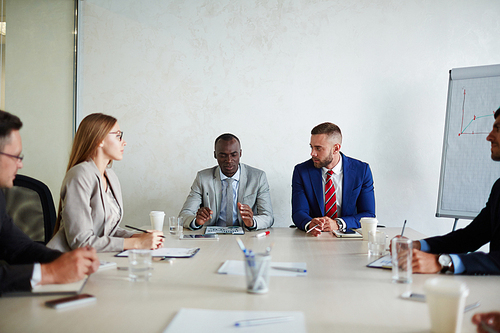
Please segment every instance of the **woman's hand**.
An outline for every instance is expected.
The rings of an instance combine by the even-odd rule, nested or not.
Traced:
[[[146,233],[140,233],[134,234],[131,238],[125,239],[125,244],[124,248],[127,249],[153,249],[151,250],[157,249],[163,247],[164,239],[162,231],[150,230]]]

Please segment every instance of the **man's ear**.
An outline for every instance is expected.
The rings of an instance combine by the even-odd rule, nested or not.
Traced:
[[[339,152],[341,148],[341,144],[337,143],[335,143],[333,149],[334,149],[334,153],[338,153]]]
[[[214,153],[214,158],[217,159],[215,150]]]

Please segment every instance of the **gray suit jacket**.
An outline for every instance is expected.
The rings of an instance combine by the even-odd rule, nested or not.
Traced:
[[[120,183],[113,169],[107,168],[106,173],[110,187],[121,209],[122,214],[119,221],[112,222],[106,218],[107,207],[103,195],[105,190],[100,178],[100,172],[92,159],[78,164],[69,170],[64,178],[61,190],[61,201],[62,207],[60,228],[47,245],[47,247],[63,251],[67,251],[88,245],[94,247],[98,252],[115,251],[122,251],[124,247],[124,238],[130,237],[135,233],[119,228],[123,215],[123,204]]]
[[[179,216],[183,218],[184,227],[189,228],[190,223],[195,219],[197,210],[201,207],[209,207],[214,213],[211,219],[206,225],[215,225],[219,217],[221,207],[222,189],[220,174],[220,167],[218,166],[198,172],[191,188],[191,190],[183,206]],[[273,224],[274,220],[269,188],[265,172],[242,163],[240,163],[241,172],[237,199],[240,203],[249,205],[253,211],[257,229],[270,228]],[[240,225],[244,225],[239,213],[238,218]]]

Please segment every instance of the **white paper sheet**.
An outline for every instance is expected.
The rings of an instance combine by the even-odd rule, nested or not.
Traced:
[[[302,269],[306,270],[307,265],[303,262],[271,262],[270,276],[285,276],[294,277],[303,276],[307,276],[307,272],[302,273],[275,269],[271,267],[277,267],[287,268]],[[219,274],[240,275],[245,275],[245,270],[244,261],[234,260],[226,260],[219,269],[218,272]]]
[[[197,309],[181,308],[172,321],[165,330],[164,333],[196,333],[200,332],[209,333],[243,332],[248,333],[306,333],[304,313],[296,311],[245,311],[217,310]],[[294,318],[289,321],[255,326],[239,327],[235,326],[236,321],[255,319],[278,317],[287,317],[289,316]]]
[[[155,257],[165,257],[180,258],[191,257],[195,255],[200,249],[201,248],[159,248],[161,249],[152,250],[152,256]],[[128,250],[121,252],[116,255],[118,257],[128,257]]]

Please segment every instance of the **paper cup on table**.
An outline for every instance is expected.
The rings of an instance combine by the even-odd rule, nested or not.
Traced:
[[[466,296],[467,298],[469,291],[465,283],[456,280],[441,278],[431,278],[426,281],[424,285],[431,323],[431,332],[438,333],[450,332],[461,333]]]
[[[151,225],[153,230],[162,231],[163,231],[163,227],[165,214],[163,211],[151,211],[149,215],[150,215]]]
[[[269,292],[269,273],[271,261],[271,256],[268,254],[262,253],[264,254],[251,254],[245,257],[245,267],[246,277],[247,291],[248,293],[263,294]]]
[[[365,217],[360,219],[360,222],[362,230],[363,240],[369,241],[369,232],[372,231],[376,231],[376,229],[378,221],[376,218],[369,218]]]

